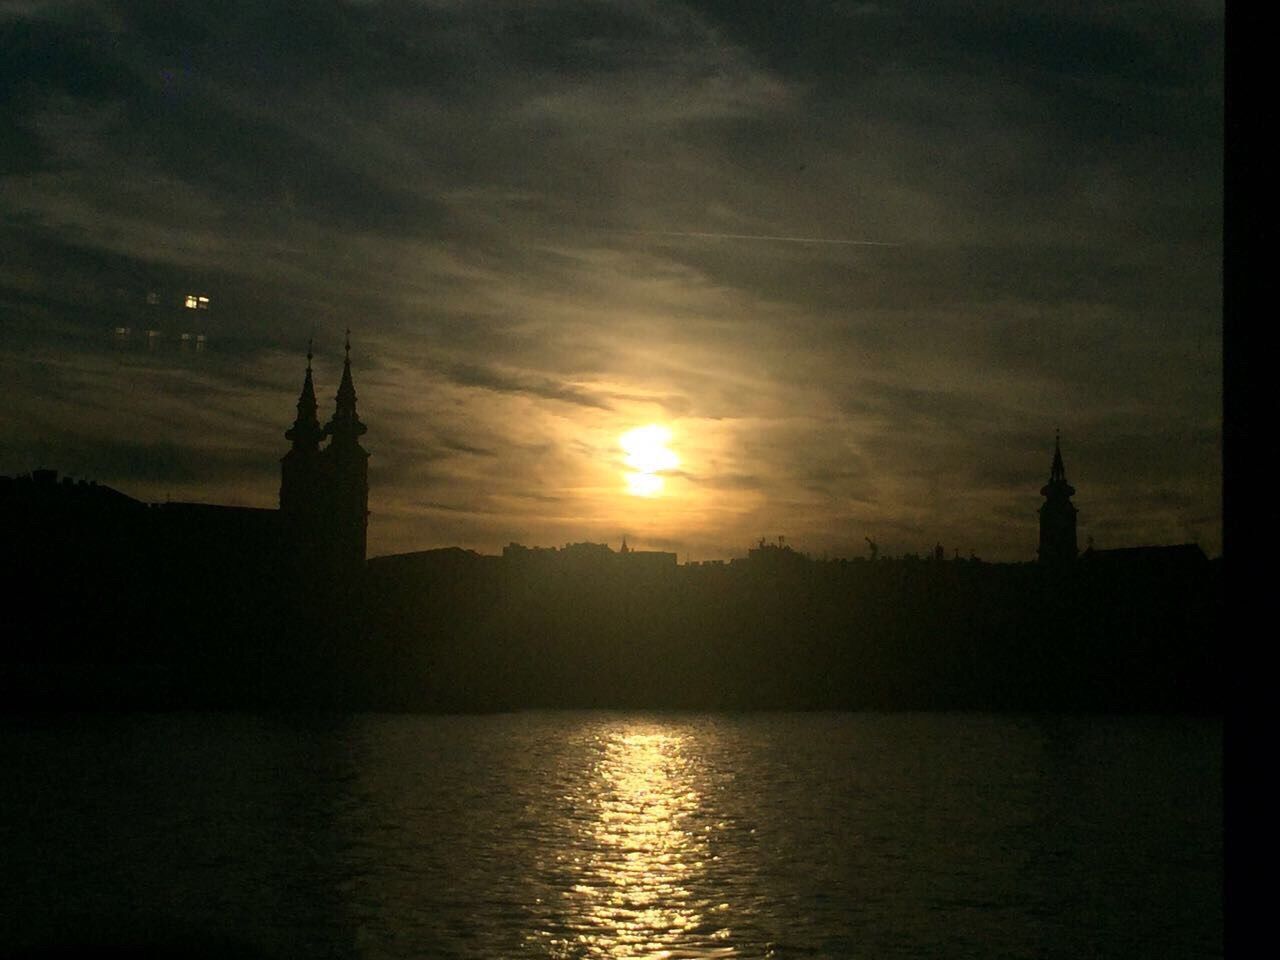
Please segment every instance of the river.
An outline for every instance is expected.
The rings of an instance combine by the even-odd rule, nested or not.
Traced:
[[[175,714],[5,718],[0,723],[0,937],[6,947],[149,944],[182,955],[498,958],[1211,957],[1222,955],[1222,728],[1218,719],[1020,717],[964,714],[527,712],[484,716]]]

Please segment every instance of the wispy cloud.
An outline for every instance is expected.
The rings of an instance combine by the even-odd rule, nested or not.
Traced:
[[[924,549],[938,539],[1007,559],[1033,554],[1036,496],[1054,427],[1063,427],[1085,532],[1109,543],[1196,537],[1218,543],[1223,11],[1214,3],[1164,3],[1157,12],[1093,3],[1060,10],[801,2],[774,10],[727,3],[268,3],[253,4],[4,3],[0,165],[0,372],[14,393],[0,431],[0,471],[69,465],[146,496],[179,495],[269,505],[307,338],[316,333],[318,385],[326,403],[336,385],[342,328],[353,327],[360,406],[370,426],[374,552],[455,543],[493,550],[511,538],[551,543],[621,534],[704,554],[731,555],[760,535],[787,534],[800,548],[862,554],[869,533],[887,550]],[[206,354],[120,352],[111,331],[148,323],[148,292],[211,294]],[[623,430],[655,419],[672,424],[683,465],[661,499],[625,496],[614,449]]]

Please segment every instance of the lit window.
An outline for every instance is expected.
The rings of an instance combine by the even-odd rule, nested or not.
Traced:
[[[187,309],[196,309],[198,305],[198,297],[195,295],[186,295],[184,304]]]

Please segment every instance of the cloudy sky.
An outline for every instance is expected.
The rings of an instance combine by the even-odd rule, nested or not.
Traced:
[[[371,471],[370,552],[620,540],[697,559],[738,555],[763,535],[817,555],[863,556],[870,536],[884,555],[943,546],[995,560],[1032,559],[1056,427],[1077,497],[1081,547],[1193,541],[1220,552],[1222,115],[1223,14],[1220,3],[584,2],[453,0],[78,3],[0,0],[0,475],[46,466],[108,483],[136,496],[272,506],[311,334],[323,418],[332,410],[347,325]],[[635,484],[620,437],[650,423],[670,432],[660,483]],[[185,310],[186,294],[208,296],[209,310]]]

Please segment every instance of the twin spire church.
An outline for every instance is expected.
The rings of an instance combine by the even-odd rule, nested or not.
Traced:
[[[368,455],[358,440],[368,429],[358,418],[350,357],[350,330],[346,331],[345,358],[333,416],[322,429],[318,417],[309,344],[307,365],[294,423],[284,434],[292,445],[281,461],[280,511],[293,533],[314,547],[315,559],[330,570],[361,569],[366,559],[368,507]]]

